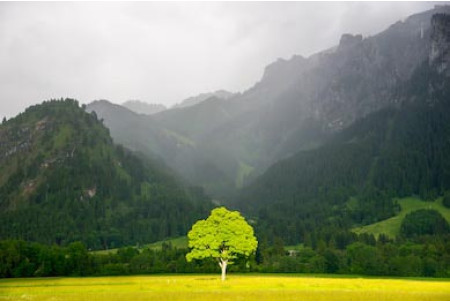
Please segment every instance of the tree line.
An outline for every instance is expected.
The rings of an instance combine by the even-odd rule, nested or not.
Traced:
[[[306,273],[352,274],[358,275],[381,276],[450,277],[450,235],[426,235],[408,239],[400,237],[394,240],[382,235],[377,239],[372,235],[344,232],[328,238],[312,235],[312,246],[305,246],[292,250],[285,248],[281,238],[276,238],[272,244],[265,238],[259,241],[259,246],[255,254],[246,259],[242,257],[235,260],[229,272]],[[82,242],[75,242],[66,246],[48,245],[18,240],[0,240],[0,278],[23,277],[127,275],[162,273],[218,273],[217,261],[209,259],[187,262],[186,257],[189,249],[172,247],[170,243],[163,243],[160,249],[125,247],[110,253],[90,252]]]
[[[428,201],[447,195],[450,190],[450,143],[448,139],[450,135],[450,107],[446,104],[438,104],[433,107],[412,105],[402,109],[387,109],[371,115],[340,134],[326,145],[316,150],[300,152],[293,157],[277,163],[251,185],[244,189],[236,198],[234,206],[256,222],[255,229],[257,233],[271,237],[280,236],[288,244],[303,243],[311,230],[344,229],[371,224],[392,217],[400,211],[400,206],[395,202],[396,198],[415,196]],[[445,198],[443,204],[450,205],[449,199]]]
[[[367,115],[340,132],[334,134],[321,146],[315,149],[301,151],[291,157],[278,162],[271,167],[251,184],[244,188],[232,199],[234,207],[256,222],[255,229],[257,235],[264,235],[271,239],[280,237],[288,244],[302,243],[310,238],[310,231],[348,230],[355,226],[363,226],[389,218],[399,212],[400,208],[394,199],[411,196],[417,196],[424,200],[433,200],[450,192],[450,119],[450,91],[449,78],[440,74],[428,62],[424,62],[410,78],[400,85],[394,93],[391,106]],[[444,199],[444,205],[450,205],[449,199]]]

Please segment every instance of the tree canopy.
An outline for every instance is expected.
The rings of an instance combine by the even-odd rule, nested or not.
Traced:
[[[189,247],[192,250],[185,256],[189,262],[195,259],[215,258],[218,262],[222,270],[222,280],[225,280],[226,268],[227,264],[232,264],[232,260],[236,259],[240,255],[246,257],[250,256],[257,249],[257,239],[255,238],[253,228],[249,225],[238,211],[230,211],[223,207],[212,210],[211,215],[205,220],[200,220],[196,222],[188,233]]]
[[[208,214],[213,205],[200,188],[188,187],[158,159],[147,158],[114,144],[107,128],[92,114],[86,113],[74,99],[49,100],[30,107],[24,112],[0,125],[0,229],[0,239],[20,239],[48,244],[66,245],[79,240],[90,249],[105,249],[151,242],[186,234],[194,222]]]
[[[410,237],[425,235],[439,235],[446,234],[450,232],[450,227],[448,223],[442,215],[438,211],[431,209],[420,209],[409,214],[405,216],[402,222],[401,226],[400,231],[403,236]]]

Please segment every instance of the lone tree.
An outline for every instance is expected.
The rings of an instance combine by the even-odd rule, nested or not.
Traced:
[[[213,209],[210,215],[206,220],[199,220],[194,224],[188,234],[189,246],[191,250],[186,256],[187,261],[190,262],[194,259],[216,258],[222,271],[222,281],[224,281],[226,276],[226,269],[228,264],[232,264],[232,260],[236,259],[239,255],[248,256],[256,250],[257,246],[257,241],[254,235],[253,229],[245,220],[238,211],[230,211],[223,207]]]

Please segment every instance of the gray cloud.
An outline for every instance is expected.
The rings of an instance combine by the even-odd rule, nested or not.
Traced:
[[[361,33],[365,36],[378,33],[393,23],[410,15],[433,7],[434,3],[426,2],[205,2],[0,2],[0,116],[13,116],[28,106],[50,98],[73,97],[84,103],[103,97],[117,103],[130,99],[139,99],[149,102],[170,105],[190,96],[209,91],[220,89],[239,91],[245,90],[259,80],[265,66],[280,57],[289,58],[295,54],[307,56],[337,44],[342,33]]]

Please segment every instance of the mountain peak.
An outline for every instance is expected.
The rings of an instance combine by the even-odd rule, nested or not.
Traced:
[[[50,244],[66,244],[80,239],[90,248],[106,248],[149,242],[185,234],[192,223],[205,215],[210,206],[208,198],[183,186],[175,176],[159,161],[138,156],[120,146],[114,144],[108,130],[95,115],[86,113],[84,107],[79,107],[78,101],[71,99],[48,101],[28,108],[25,112],[0,125],[0,168],[2,172],[0,180],[0,221],[4,223],[0,231],[0,239],[19,238]],[[94,103],[99,106],[111,103],[103,100]],[[169,214],[166,210],[170,207],[174,212]]]
[[[128,100],[121,105],[125,107],[136,113],[141,114],[151,115],[163,111],[167,109],[167,107],[161,104],[157,104],[149,103],[138,100]]]
[[[196,96],[190,97],[184,100],[178,104],[174,105],[173,108],[181,108],[195,105],[213,97],[215,97],[221,99],[226,100],[234,96],[235,94],[225,90],[217,90],[217,91],[205,93],[202,93]]]
[[[340,48],[342,48],[355,45],[363,40],[363,36],[361,34],[355,35],[349,34],[347,33],[342,35],[340,40],[339,47]]]

